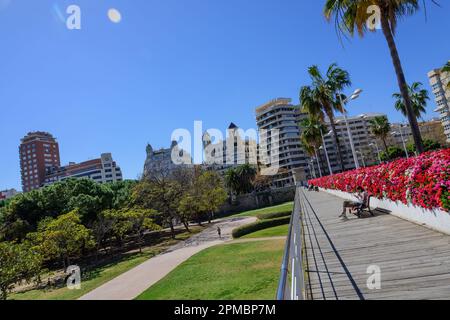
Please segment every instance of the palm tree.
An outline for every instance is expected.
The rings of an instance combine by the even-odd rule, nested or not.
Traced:
[[[389,134],[391,130],[391,126],[386,116],[378,116],[380,117],[376,117],[370,121],[372,133],[378,138],[382,140],[386,151],[386,155],[388,152],[388,147],[386,141]]]
[[[427,100],[429,100],[428,90],[421,88],[423,84],[419,82],[415,82],[410,86],[408,86],[409,96],[410,96],[414,114],[417,119],[422,119],[422,114],[426,113]],[[392,97],[396,99],[395,108],[399,111],[405,116],[407,116],[407,112],[403,97],[402,97],[401,93],[394,93]]]
[[[310,116],[310,117],[304,119],[300,122],[301,134],[300,138],[302,145],[304,149],[310,157],[316,157],[317,161],[319,162],[318,150],[322,144],[322,133],[325,129],[323,123],[318,119]],[[320,171],[320,164],[318,163]]]
[[[312,81],[312,86],[305,86],[300,89],[300,103],[304,111],[308,113],[312,117],[324,122],[326,117],[329,119],[337,148],[338,157],[340,162],[341,170],[344,171],[344,167],[340,143],[336,130],[334,110],[335,111],[343,112],[343,108],[337,100],[337,95],[346,87],[351,85],[350,77],[348,72],[340,68],[335,64],[331,64],[328,69],[325,76],[322,75],[318,67],[314,65],[308,69],[308,72]]]
[[[417,120],[415,116],[411,100],[409,96],[407,83],[405,77],[394,37],[398,20],[403,17],[414,14],[419,8],[420,0],[326,0],[324,10],[325,17],[329,20],[334,17],[335,23],[339,31],[353,36],[356,29],[361,37],[369,30],[367,24],[371,17],[369,7],[374,5],[379,8],[380,19],[381,28],[386,39],[390,52],[397,77],[398,83],[404,102],[416,147],[419,153],[424,153],[423,144]]]
[[[448,61],[446,65],[443,67],[442,72],[446,72],[450,73],[450,61]],[[450,89],[450,80],[447,85],[447,89]]]

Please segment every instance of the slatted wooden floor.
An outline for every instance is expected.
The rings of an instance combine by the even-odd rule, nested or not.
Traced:
[[[375,212],[376,216],[359,219],[350,216],[348,221],[341,221],[338,217],[342,209],[342,199],[328,194],[304,191],[306,196],[302,202],[304,209],[304,221],[306,272],[306,289],[308,298],[316,300],[362,300],[387,299],[391,300],[408,299],[450,299],[450,237],[387,214]],[[367,270],[369,266],[378,266],[381,270],[381,289],[369,290],[367,284],[368,276]]]

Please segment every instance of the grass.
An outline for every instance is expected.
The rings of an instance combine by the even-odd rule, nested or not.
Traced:
[[[205,250],[192,257],[138,297],[139,300],[270,300],[275,298],[279,277],[279,273],[285,241],[280,239],[273,241],[263,241],[222,245],[216,246]]]
[[[98,267],[87,273],[83,274],[82,287],[80,290],[70,290],[65,287],[58,288],[29,290],[24,292],[11,294],[8,299],[15,300],[75,300],[107,282],[128,271],[149,259],[161,253],[171,246],[179,242],[188,238],[193,234],[200,232],[202,228],[193,227],[191,234],[184,232],[177,235],[176,240],[170,239],[153,246],[143,249],[143,253],[131,253],[123,255],[122,258],[103,266]]]
[[[248,211],[233,215],[230,217],[255,217],[259,214],[275,213],[279,212],[288,211],[292,211],[293,209],[293,202],[288,202],[283,204],[275,206],[259,209]]]
[[[285,224],[285,225],[278,226],[262,230],[257,231],[253,233],[244,236],[240,239],[246,239],[261,238],[270,237],[287,236],[288,232],[289,224]]]

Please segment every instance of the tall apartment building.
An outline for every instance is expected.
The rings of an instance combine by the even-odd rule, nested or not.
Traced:
[[[447,140],[450,144],[450,91],[447,87],[447,85],[450,81],[450,73],[446,72],[441,72],[440,69],[436,69],[429,72],[428,75],[431,87],[434,94],[437,107],[436,112],[440,113],[441,120]]]
[[[347,118],[354,144],[360,166],[367,166],[374,165],[378,163],[377,144],[379,150],[382,151],[383,147],[380,141],[377,140],[371,131],[370,121],[376,117],[387,115],[376,113],[370,113]],[[352,152],[346,124],[343,117],[336,117],[335,121],[336,125],[336,129],[340,142],[343,161],[345,170],[350,170],[355,168],[355,163]],[[336,173],[342,171],[338,157],[337,148],[333,134],[329,133],[324,136],[325,142],[333,172]],[[323,172],[328,172],[326,161],[322,160],[321,163]],[[331,133],[331,125],[327,121],[327,128]],[[325,151],[321,149],[321,155]],[[316,168],[316,176],[318,171]]]
[[[271,156],[278,155],[280,172],[274,178],[274,182],[275,186],[280,187],[295,184],[295,177],[299,171],[303,172],[303,180],[310,176],[310,171],[308,167],[309,160],[301,146],[300,139],[300,133],[299,122],[307,116],[301,112],[300,107],[292,104],[292,100],[288,98],[278,98],[256,108],[256,120],[258,128],[260,131],[260,140],[259,142],[260,150],[267,150]],[[272,150],[272,143],[278,141],[278,150]],[[278,139],[273,136],[274,130],[279,130],[279,135]],[[261,131],[266,131],[266,134],[261,134]]]
[[[104,153],[100,158],[86,161],[81,163],[70,163],[66,166],[56,168],[50,172],[45,176],[44,185],[48,185],[71,178],[84,178],[93,180],[98,183],[109,183],[123,180],[122,173],[120,168],[113,159],[111,153]]]
[[[242,136],[238,126],[233,123],[231,123],[227,131],[227,137],[220,141],[213,143],[211,137],[208,132],[205,132],[203,136],[204,158],[203,167],[208,170],[213,170],[222,175],[229,169],[241,165],[246,164],[257,165],[257,145],[256,138],[246,137]]]
[[[31,132],[21,139],[21,143],[19,147],[20,163],[21,171],[22,189],[25,193],[39,188],[45,181],[46,174],[52,171],[56,168],[60,167],[60,162],[59,147],[57,141],[50,133],[44,132]]]

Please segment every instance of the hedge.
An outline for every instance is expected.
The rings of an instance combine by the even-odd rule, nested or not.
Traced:
[[[278,218],[284,217],[291,216],[292,212],[293,211],[284,211],[282,212],[268,213],[258,214],[257,217],[260,220],[266,220]]]
[[[288,217],[284,217],[268,220],[264,220],[258,221],[254,223],[242,226],[233,230],[232,234],[233,238],[239,238],[251,233],[261,230],[265,229],[282,225],[289,224],[290,222],[290,216],[286,216]]]

